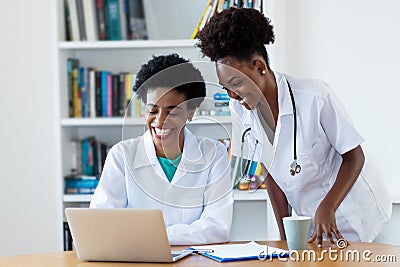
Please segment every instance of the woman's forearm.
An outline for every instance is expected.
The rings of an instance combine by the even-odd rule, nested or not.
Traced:
[[[363,151],[361,146],[357,146],[357,147],[342,155],[343,160],[336,179],[332,187],[326,196],[320,204],[325,205],[332,207],[335,211],[339,207],[341,203],[348,193],[358,178],[364,164],[365,159]]]
[[[263,172],[265,176],[266,177],[264,182],[265,182],[267,190],[275,216],[278,226],[280,232],[280,236],[282,240],[286,239],[284,231],[283,223],[282,218],[288,216],[289,216],[288,202],[286,197],[282,190],[281,189],[270,175],[271,174],[267,173],[265,168],[263,166]]]

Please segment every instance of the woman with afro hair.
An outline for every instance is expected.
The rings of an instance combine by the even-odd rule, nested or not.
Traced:
[[[186,245],[224,242],[229,241],[233,210],[232,184],[230,174],[230,166],[226,147],[218,141],[193,135],[185,126],[187,121],[191,121],[196,109],[202,102],[206,94],[205,82],[200,72],[192,63],[176,54],[155,56],[142,66],[137,75],[135,87],[136,95],[146,104],[146,131],[142,136],[121,141],[112,147],[108,153],[101,177],[90,204],[91,208],[137,208],[158,209],[162,212],[170,245]]]
[[[309,242],[317,241],[319,247],[324,239],[328,240],[335,247],[335,239],[345,239],[351,241],[373,241],[391,215],[391,202],[381,181],[369,171],[367,161],[360,145],[364,140],[354,127],[338,102],[334,97],[328,85],[318,80],[300,78],[271,70],[265,45],[272,44],[275,38],[271,21],[255,9],[233,7],[214,15],[198,35],[198,46],[204,55],[209,57],[215,63],[218,79],[230,97],[230,107],[233,121],[231,146],[233,155],[258,161],[262,164],[268,192],[279,228],[281,238],[285,239],[284,228],[282,218],[290,215],[289,205],[297,215],[310,216],[312,220]]]

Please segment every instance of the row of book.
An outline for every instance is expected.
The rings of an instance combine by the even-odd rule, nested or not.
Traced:
[[[73,118],[98,117],[111,117],[136,116],[134,117],[144,116],[144,111],[140,101],[135,96],[131,105],[130,102],[133,96],[132,89],[136,79],[136,74],[126,72],[114,73],[103,70],[98,70],[93,67],[84,67],[79,65],[79,60],[75,58],[67,58],[67,81],[69,117]]]
[[[64,188],[65,194],[92,194],[97,186],[103,169],[108,151],[110,147],[106,144],[97,140],[93,135],[82,139],[73,140],[71,141],[72,159],[71,174],[64,177]]]
[[[214,14],[219,13],[231,7],[246,8],[253,8],[258,10],[262,12],[262,0],[209,0],[206,5],[196,26],[192,34],[191,39],[195,39],[197,35],[203,28],[211,18]]]
[[[87,41],[110,40],[127,40],[146,39],[148,38],[144,11],[143,0],[64,0],[66,41]]]
[[[72,156],[71,177],[89,176],[96,177],[100,177],[105,161],[110,146],[103,142],[98,141],[94,136],[91,136],[81,139],[72,140],[71,143]]]

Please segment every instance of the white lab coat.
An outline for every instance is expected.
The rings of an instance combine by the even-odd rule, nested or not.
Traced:
[[[233,184],[230,177],[230,166],[225,146],[215,140],[195,136],[186,128],[182,158],[170,184],[156,157],[154,145],[149,130],[141,137],[120,142],[112,147],[108,154],[100,181],[89,207],[98,208],[153,208],[162,210],[170,245],[187,245],[225,242],[229,240],[229,235],[231,226],[233,210],[233,195],[232,190]]]
[[[328,86],[319,80],[301,79],[274,72],[278,88],[278,98],[279,112],[273,144],[269,142],[261,124],[256,109],[251,111],[247,110],[236,100],[230,100],[230,106],[233,118],[232,149],[233,155],[240,156],[241,152],[240,146],[242,133],[248,126],[252,128],[243,150],[244,157],[250,158],[249,154],[254,148],[254,142],[258,139],[257,151],[254,159],[263,163],[267,168],[273,178],[283,191],[296,214],[314,217],[316,209],[321,201],[326,195],[334,183],[342,161],[341,155],[360,145],[364,140],[355,129],[339,103],[335,100]],[[359,177],[350,191],[336,211],[336,220],[339,231],[349,240],[372,241],[388,221],[391,215],[391,201],[382,181],[369,170],[368,156]],[[290,83],[295,99],[297,115],[297,148],[298,162],[301,166],[301,172],[295,176],[291,176],[289,172],[291,162],[293,162],[293,110],[286,78]],[[314,230],[314,219],[311,226],[310,235]]]

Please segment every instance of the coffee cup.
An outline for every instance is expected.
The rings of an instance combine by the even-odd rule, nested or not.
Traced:
[[[283,222],[287,243],[289,250],[303,250],[307,249],[307,246],[309,235],[311,221],[311,217],[305,216],[293,216],[289,217],[284,217]]]

